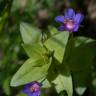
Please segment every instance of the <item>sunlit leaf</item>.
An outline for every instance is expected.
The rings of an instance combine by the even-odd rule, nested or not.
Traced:
[[[16,73],[13,77],[11,81],[11,86],[17,86],[21,85],[34,81],[39,81],[46,77],[47,73],[48,70],[51,63],[51,60],[46,59],[42,58],[34,58],[36,59],[31,58],[27,60]]]
[[[63,32],[62,32],[55,35],[50,38],[46,41],[45,40],[45,45],[50,51],[54,51],[54,57],[61,63],[63,59],[64,54],[67,43],[69,35],[69,32],[65,32],[67,31]]]
[[[67,76],[66,76],[59,74],[53,82],[55,85],[55,87],[58,93],[60,93],[60,92],[65,90],[66,91],[67,91],[68,96],[72,96],[73,92],[72,81],[71,75]]]
[[[33,57],[34,54],[34,58],[43,57],[45,57],[43,56],[47,53],[44,47],[39,44],[35,44],[37,43],[33,44],[30,45],[28,44],[23,44],[23,46],[25,50],[29,57]]]
[[[20,30],[22,38],[24,43],[27,44],[38,43],[36,42],[40,41],[41,31],[37,28],[30,25],[26,23],[21,23],[20,26]]]

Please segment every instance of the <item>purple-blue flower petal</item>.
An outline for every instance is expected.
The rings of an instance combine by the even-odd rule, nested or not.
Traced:
[[[30,87],[34,86],[34,84],[38,84],[37,85],[38,86],[42,86],[42,84],[34,81],[34,82],[29,83],[25,85],[21,92],[28,94],[31,93],[35,93],[33,92],[30,91]],[[40,91],[39,89],[38,91]],[[35,86],[36,86],[36,85],[35,85]]]
[[[32,93],[28,93],[27,95],[29,96],[33,96]]]
[[[78,13],[77,13],[74,19],[74,22],[75,20],[76,24],[80,24],[84,18],[84,16],[82,14]]]
[[[73,9],[71,8],[69,8],[65,10],[64,15],[66,19],[73,19],[75,17],[75,13]]]
[[[69,8],[65,10],[64,16],[57,16],[55,19],[55,21],[63,23],[58,29],[60,31],[62,31],[66,30],[71,32],[75,32],[79,30],[78,29],[80,25],[80,24],[84,18],[84,15],[83,15],[79,13],[75,14],[75,11],[71,8]]]
[[[65,27],[64,26],[60,26],[59,28],[58,26],[58,31],[64,31],[65,29]]]
[[[79,25],[76,25],[74,29],[71,31],[76,32],[77,32],[79,27]]]
[[[34,92],[28,93],[28,96],[40,96],[40,91],[38,91]]]
[[[31,83],[26,84],[22,90],[22,92],[27,93],[31,92],[30,91],[29,89],[33,84],[33,82]]]
[[[57,16],[55,19],[56,22],[64,23],[64,16]]]

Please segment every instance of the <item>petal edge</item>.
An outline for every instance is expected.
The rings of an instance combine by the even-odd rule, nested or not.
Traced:
[[[79,27],[79,25],[76,25],[74,29],[73,28],[73,32],[77,32]]]
[[[57,16],[56,18],[55,16],[55,21],[58,22],[64,23],[64,16]]]
[[[60,26],[59,28],[58,26],[58,31],[64,31],[65,29],[65,27],[64,26]]]
[[[74,19],[77,24],[79,24],[83,21],[84,17],[85,16],[79,13],[77,13]]]
[[[69,8],[65,10],[64,15],[66,19],[73,19],[75,16],[75,11],[71,8]]]

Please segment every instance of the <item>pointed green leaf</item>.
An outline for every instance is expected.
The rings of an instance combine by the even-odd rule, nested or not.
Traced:
[[[72,96],[73,92],[72,81],[71,75],[67,76],[66,76],[59,74],[53,82],[55,85],[55,87],[58,93],[60,93],[60,92],[65,90],[67,92],[68,96]]]
[[[39,29],[32,26],[26,23],[21,23],[20,26],[20,30],[22,38],[24,43],[27,44],[38,43],[36,42],[40,41],[40,39],[41,31]]]
[[[31,57],[37,58],[40,57],[44,57],[45,53],[47,53],[44,47],[39,44],[33,44],[31,45],[27,44],[23,44],[23,46],[28,56]]]
[[[51,62],[52,61],[47,58],[31,58],[27,60],[16,73],[13,77],[11,81],[11,86],[17,86],[25,84],[33,81],[37,81],[41,80],[46,77],[48,69],[51,63]]]
[[[69,32],[62,32],[60,33],[59,33],[53,36],[46,41],[45,40],[45,45],[50,51],[54,51],[54,57],[61,63],[63,59],[64,54],[67,43],[69,35]]]

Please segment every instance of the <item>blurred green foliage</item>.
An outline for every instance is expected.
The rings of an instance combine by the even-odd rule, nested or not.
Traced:
[[[23,48],[22,45],[21,35],[25,37],[27,40],[26,39],[24,43],[28,44],[30,41],[33,42],[32,39],[34,40],[35,37],[31,38],[31,39],[26,37],[27,36],[26,32],[24,33],[25,30],[29,33],[28,37],[33,35],[29,31],[34,31],[35,36],[39,37],[39,36],[43,34],[44,38],[50,38],[46,36],[50,36],[56,33],[56,29],[51,26],[55,26],[54,21],[54,17],[59,14],[62,14],[65,8],[68,7],[72,7],[79,11],[82,10],[87,16],[87,7],[84,6],[86,0],[83,1],[79,0],[30,0],[0,0],[0,96],[25,96],[25,94],[21,94],[20,91],[21,87],[17,87],[17,88],[10,87],[10,81],[13,75],[18,69],[21,65],[28,57],[25,53]],[[70,68],[71,69],[73,78],[75,78],[73,81],[74,85],[74,96],[80,96],[85,92],[84,96],[96,96],[96,47],[95,49],[96,44],[95,40],[87,38],[73,38],[76,39],[75,45],[71,43],[71,47],[73,48],[71,52],[72,52],[70,56],[68,55],[67,57],[66,53],[67,51],[66,50],[65,55],[66,61],[64,61]],[[91,30],[93,27],[90,22],[86,19],[85,18],[86,22],[84,22],[85,26],[86,27],[80,28],[78,35],[81,35],[90,37],[94,37],[96,33],[93,34],[91,34],[93,30]],[[54,81],[53,82],[57,83],[59,79],[63,82],[62,79],[63,78],[61,75],[60,79],[59,77]],[[67,47],[70,48],[70,41],[67,43],[69,44]],[[70,57],[75,57],[69,60],[67,58]],[[26,23],[20,23],[22,22],[27,22],[28,26],[27,27]],[[52,96],[56,96],[54,91]],[[26,51],[26,45],[23,45],[25,49]],[[71,79],[65,77],[66,83],[67,81],[66,79]],[[60,89],[61,85],[56,87]],[[42,34],[37,33],[42,31]],[[61,91],[60,96],[63,96]],[[75,32],[74,36],[77,35]],[[59,57],[56,56],[58,60]],[[85,56],[87,56],[86,59],[85,58],[84,60]],[[24,32],[22,33],[21,29]],[[94,27],[95,31],[96,32],[96,30]],[[21,31],[21,34],[20,36],[20,32]],[[86,32],[91,32],[89,33]]]

